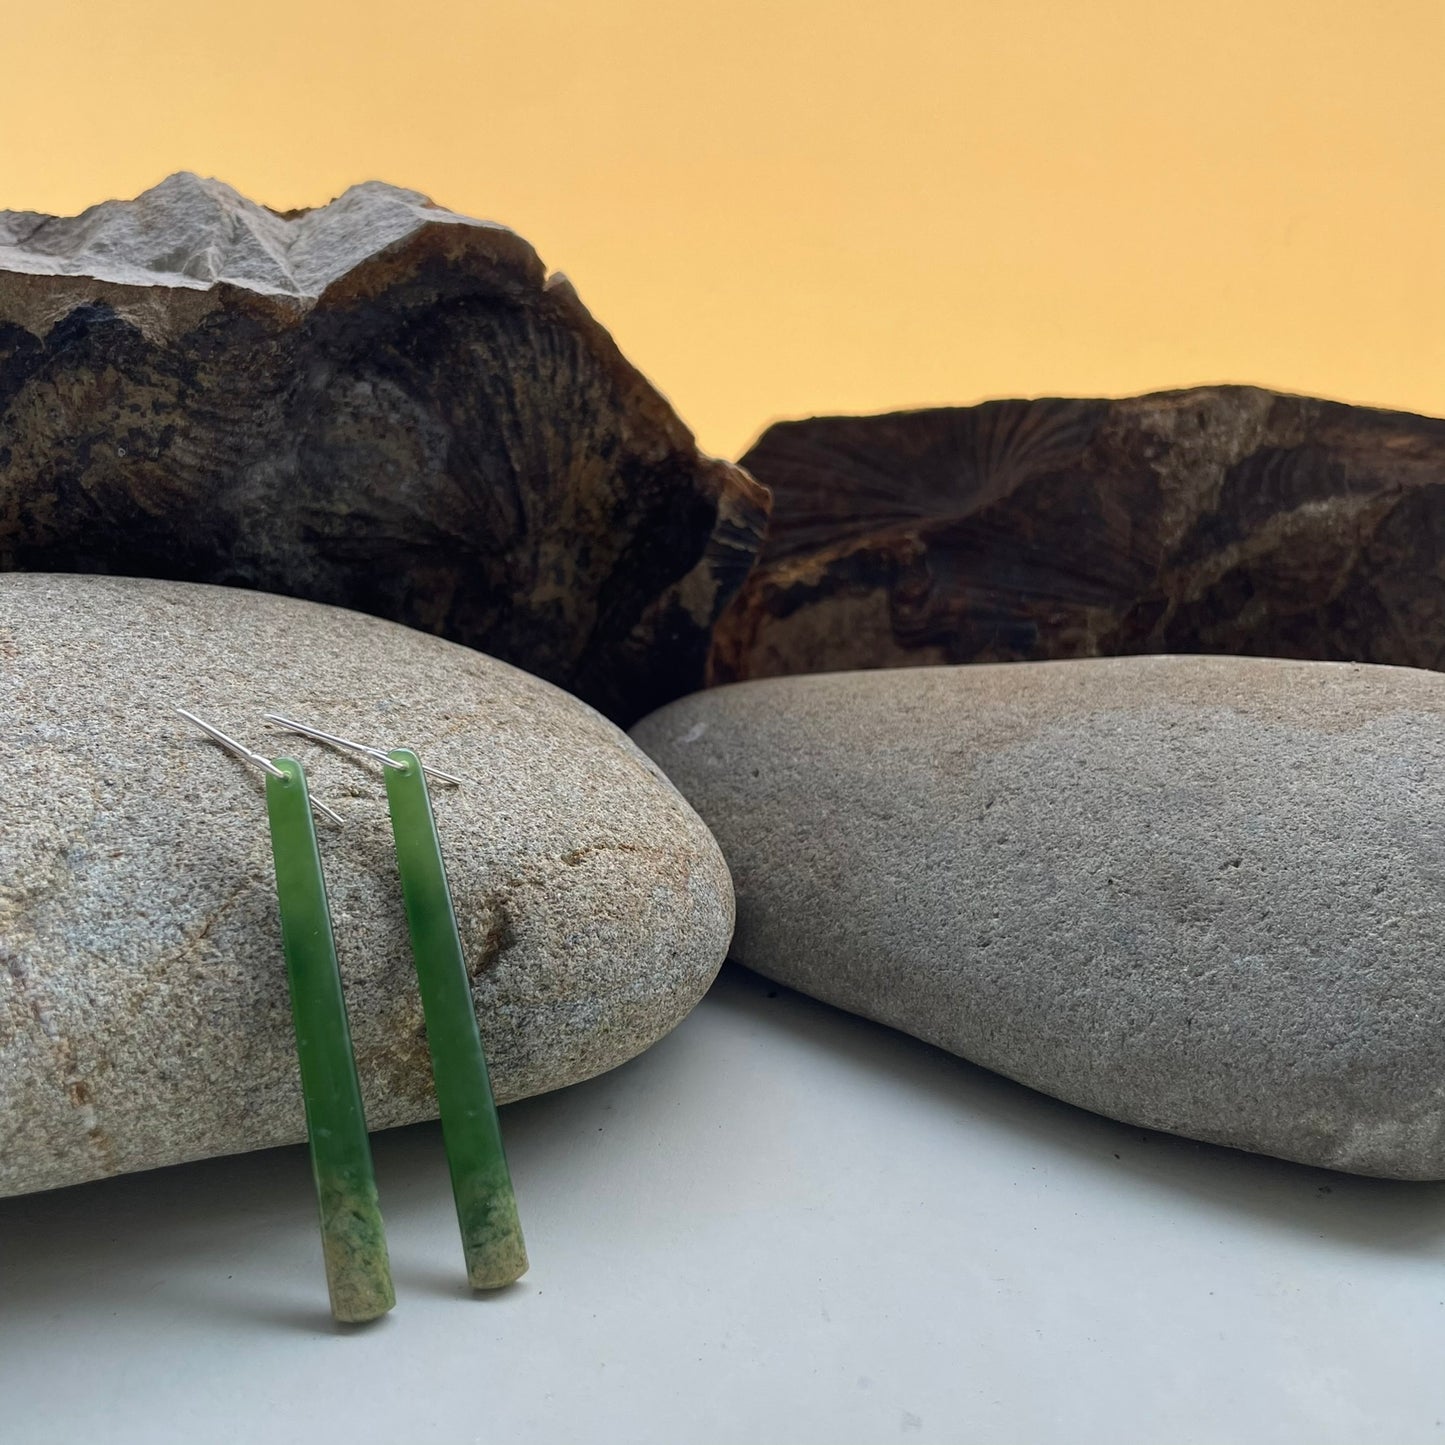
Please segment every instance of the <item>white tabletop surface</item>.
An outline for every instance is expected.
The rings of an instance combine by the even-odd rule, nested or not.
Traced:
[[[328,1318],[306,1156],[299,1147],[220,1160],[0,1203],[0,1441],[31,1442],[388,1442],[850,1445],[854,1442],[1390,1442],[1445,1439],[1445,1186],[1398,1184],[1334,1175],[1128,1128],[1062,1105],[896,1034],[730,970],[689,1021],[640,1059],[590,1083],[508,1108],[502,1115],[534,1268],[523,1282],[493,1299],[467,1295],[438,1130],[430,1125],[376,1136],[376,1159],[398,1293],[397,1310],[375,1326],[341,1331]]]

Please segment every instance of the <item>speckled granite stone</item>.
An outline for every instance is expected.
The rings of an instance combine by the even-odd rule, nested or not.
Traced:
[[[1445,678],[1409,669],[1238,658],[1153,658],[839,673],[744,683],[680,700],[640,723],[633,732],[712,827],[733,869],[739,915],[734,957],[767,976],[908,1032],[1070,1102],[1137,1124],[1340,1170],[1402,1178],[1445,1179]]]
[[[120,579],[14,574],[0,578],[0,1195],[304,1138],[261,777],[197,734],[171,707],[182,703],[262,752],[301,758],[316,796],[344,815],[344,830],[318,825],[369,1121],[374,1129],[434,1114],[430,1070],[381,781],[368,766],[266,727],[259,712],[280,709],[364,740],[417,746],[424,757],[473,781],[433,798],[499,1099],[514,1099],[584,1079],[635,1055],[676,1024],[705,990],[725,955],[732,924],[731,883],[717,847],[701,821],[624,735],[585,704],[507,665],[430,636],[351,612],[239,590]]]

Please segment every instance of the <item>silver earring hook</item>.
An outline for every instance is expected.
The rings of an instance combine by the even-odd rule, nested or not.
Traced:
[[[263,719],[284,729],[345,749],[367,755],[394,769],[404,770],[406,765],[389,756],[385,751],[332,734],[282,715],[265,712]],[[427,777],[452,786],[461,786],[462,779],[422,762],[422,770]]]
[[[251,750],[186,709],[177,706],[176,711],[198,727],[212,739],[244,761],[260,769],[271,776],[284,779],[287,775],[269,759]],[[310,797],[311,806],[338,827],[344,826],[341,816],[314,797]]]

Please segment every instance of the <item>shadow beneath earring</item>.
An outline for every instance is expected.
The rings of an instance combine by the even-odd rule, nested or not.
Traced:
[[[358,1324],[337,1323],[329,1313],[307,1151],[299,1146],[176,1166],[40,1194],[0,1200],[0,1272],[6,1320],[37,1316],[83,1300],[89,1313],[123,1316],[135,1330],[183,1319],[271,1331],[282,1329],[313,1335],[354,1335],[385,1328],[389,1316]]]
[[[1325,1170],[1124,1124],[1052,1098],[893,1029],[849,1014],[729,963],[708,996],[708,1006],[775,1042],[778,1049],[803,1050],[852,1070],[870,1074],[897,1098],[899,1107],[942,1110],[986,1136],[1024,1142],[1034,1164],[1058,1167],[1062,1178],[1083,1176],[1154,1194],[1164,1207],[1247,1217],[1274,1229],[1323,1237],[1370,1251],[1437,1258],[1445,1245],[1445,1182],[1395,1181]]]
[[[472,1297],[473,1293],[463,1274],[423,1265],[395,1265],[393,1269],[393,1278],[399,1295],[412,1292],[425,1293],[437,1298],[460,1300],[466,1300]]]
[[[464,1277],[432,1267],[420,1266],[398,1267],[392,1272],[399,1295],[403,1292],[419,1292],[446,1299],[472,1301],[479,1303],[516,1303],[531,1293],[525,1278],[498,1289],[486,1290],[474,1289]]]

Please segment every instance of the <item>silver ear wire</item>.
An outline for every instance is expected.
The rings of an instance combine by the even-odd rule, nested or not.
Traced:
[[[279,714],[265,713],[263,719],[286,730],[344,749],[356,752],[373,758],[385,765],[397,769],[403,769],[406,765],[392,758],[383,750],[340,737]],[[460,786],[464,780],[422,762],[422,770],[427,777],[452,786]]]
[[[269,759],[251,750],[186,709],[177,706],[176,711],[199,728],[212,739],[244,761],[273,777],[285,778],[286,774]],[[311,806],[338,827],[344,826],[341,816],[314,797],[310,797]]]

